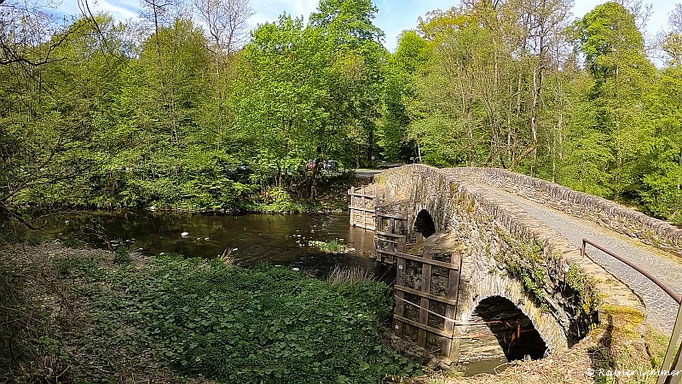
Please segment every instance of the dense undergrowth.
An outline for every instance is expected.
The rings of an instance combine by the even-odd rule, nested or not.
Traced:
[[[301,213],[342,211],[348,209],[347,192],[351,185],[364,182],[355,178],[353,173],[346,172],[333,176],[321,178],[314,198],[310,198],[309,193],[303,184],[287,188],[275,187],[260,190],[254,186],[249,187],[249,191],[228,199],[214,199],[181,194],[173,198],[158,196],[139,196],[132,199],[124,199],[109,195],[106,199],[80,197],[68,194],[59,197],[28,194],[6,208],[16,215],[30,221],[36,217],[40,217],[57,212],[72,209],[80,210],[89,209],[115,210],[120,209],[142,209],[199,212],[260,213]],[[0,208],[0,216],[4,213]]]
[[[30,323],[15,321],[16,327],[3,334],[0,364],[0,381],[127,382],[143,379],[155,382],[184,381],[208,381],[250,383],[295,383],[378,382],[386,376],[418,374],[417,365],[382,345],[382,332],[391,310],[390,287],[378,282],[333,283],[317,280],[289,270],[265,265],[250,269],[233,266],[219,260],[185,259],[177,255],[142,261],[103,251],[75,250],[52,246],[38,246],[27,250],[4,251],[0,272],[3,277],[3,290],[14,293],[3,297],[2,320],[16,320],[23,313],[32,313]]]

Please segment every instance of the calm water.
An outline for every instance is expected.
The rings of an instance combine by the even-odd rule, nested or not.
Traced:
[[[373,243],[373,232],[350,227],[348,214],[263,215],[259,214],[236,215],[203,214],[138,211],[90,211],[68,213],[50,220],[44,230],[48,236],[62,239],[77,238],[85,240],[91,245],[99,247],[116,247],[123,246],[149,254],[176,252],[189,257],[216,257],[229,248],[240,265],[251,266],[262,262],[302,269],[317,275],[324,275],[337,264],[360,267],[371,271],[380,278],[386,270],[369,258]],[[309,241],[328,241],[336,239],[354,250],[346,254],[334,255],[321,252],[310,245]],[[184,231],[188,233],[185,237],[181,235]]]

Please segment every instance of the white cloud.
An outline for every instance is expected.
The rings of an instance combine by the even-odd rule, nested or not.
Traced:
[[[139,2],[132,0],[89,0],[88,4],[93,13],[106,12],[110,14],[115,18],[120,20],[133,19],[139,18],[137,11],[139,7]],[[81,12],[77,0],[64,0],[62,3],[57,5],[56,10],[62,13],[72,15],[79,15]]]
[[[293,16],[303,16],[307,19],[310,13],[316,9],[319,0],[254,0],[251,4],[255,14],[259,16],[259,19],[264,20],[272,21],[276,20],[279,15],[285,11]]]
[[[127,8],[120,6],[115,5],[110,3],[109,0],[97,0],[95,3],[95,9],[110,13],[118,18],[129,19],[138,19],[138,13],[134,12]]]

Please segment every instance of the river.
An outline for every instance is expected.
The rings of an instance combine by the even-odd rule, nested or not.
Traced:
[[[139,211],[127,210],[123,211],[79,211],[62,214],[49,219],[41,232],[44,236],[65,241],[80,239],[92,246],[103,248],[115,248],[122,247],[152,255],[174,252],[189,257],[214,258],[229,249],[239,265],[248,266],[265,263],[299,269],[317,276],[323,276],[337,265],[356,267],[371,271],[375,277],[386,280],[386,269],[370,258],[373,242],[373,233],[359,228],[350,227],[348,213],[283,215],[255,214],[236,215]],[[349,251],[343,254],[324,253],[312,245],[311,241],[326,241],[337,240],[348,247]]]

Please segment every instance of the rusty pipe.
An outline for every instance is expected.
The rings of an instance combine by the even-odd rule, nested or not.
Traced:
[[[666,285],[658,279],[643,269],[627,260],[621,257],[599,245],[587,239],[582,238],[581,256],[586,256],[586,245],[588,244],[609,255],[634,269],[646,277],[660,288],[665,292],[678,303],[682,305],[682,298]]]

